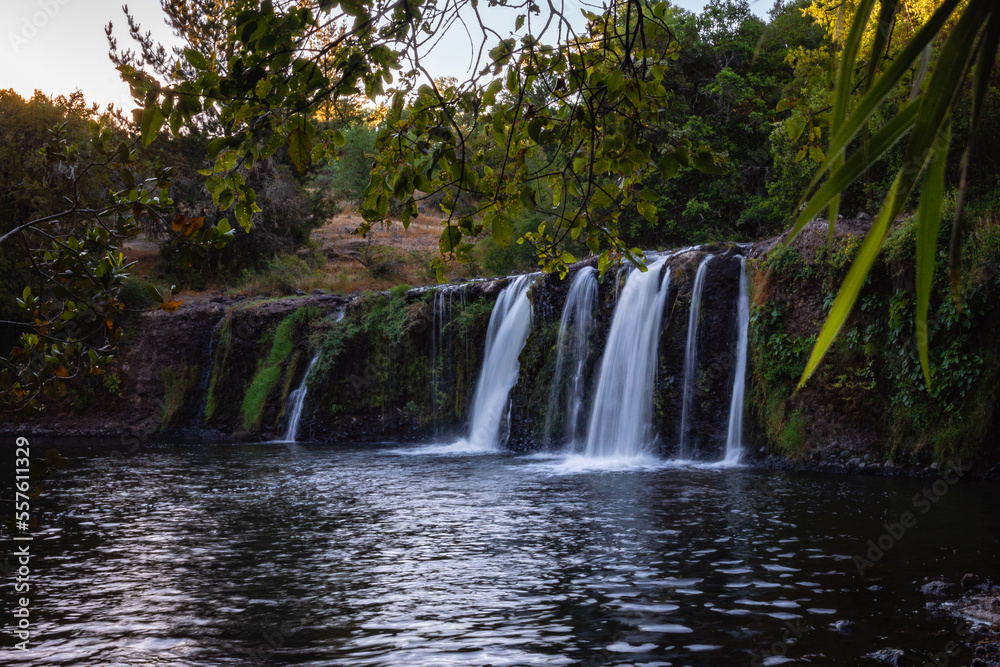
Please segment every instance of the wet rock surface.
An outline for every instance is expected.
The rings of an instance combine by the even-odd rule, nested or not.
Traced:
[[[897,667],[901,667],[906,664],[904,651],[897,648],[886,648],[864,656],[879,663]]]
[[[939,656],[939,662],[949,657],[960,657],[958,664],[968,664],[974,667],[1000,667],[1000,585],[994,584],[990,579],[968,572],[956,581],[938,580],[923,585],[920,590],[931,599],[927,607],[930,613],[950,617],[958,622],[957,633],[963,640],[964,646],[961,651],[957,646],[952,652],[956,655],[949,656],[946,652]]]

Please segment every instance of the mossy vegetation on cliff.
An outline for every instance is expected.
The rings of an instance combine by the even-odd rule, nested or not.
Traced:
[[[961,304],[951,298],[946,254],[939,255],[929,317],[931,387],[926,386],[919,362],[914,326],[914,284],[915,222],[907,219],[897,224],[861,293],[858,304],[817,373],[801,391],[794,392],[817,332],[833,301],[834,293],[860,246],[861,233],[841,232],[831,252],[822,244],[806,241],[782,253],[776,250],[754,263],[755,303],[751,317],[752,389],[749,399],[767,442],[774,451],[789,456],[830,457],[830,446],[891,461],[916,455],[922,459],[951,460],[994,454],[987,439],[995,420],[1000,372],[1000,228],[996,224],[996,207],[973,211],[976,221],[965,245],[966,270],[961,286]],[[948,224],[942,224],[941,242],[947,246]]]
[[[480,293],[480,286],[466,288],[464,296],[457,292],[445,312],[434,315],[435,291],[413,292],[402,286],[385,293],[367,295],[350,306],[341,321],[325,320],[314,330],[313,345],[321,351],[306,400],[304,417],[314,433],[369,435],[426,432],[439,428],[450,428],[463,418],[466,405],[474,384],[493,301]]]
[[[258,430],[269,397],[281,378],[291,374],[300,355],[295,355],[291,363],[286,363],[291,355],[296,341],[304,339],[306,329],[310,321],[319,316],[320,312],[314,308],[302,308],[295,311],[280,322],[270,334],[271,344],[267,356],[262,359],[243,399],[242,407],[243,427],[248,430]],[[283,385],[286,393],[291,378],[287,377]]]
[[[216,387],[219,381],[221,370],[226,368],[226,364],[231,347],[232,333],[232,318],[230,314],[222,319],[217,328],[216,337],[216,347],[212,362],[212,370],[207,391],[205,406],[203,417],[205,422],[210,421],[215,414],[216,406]]]
[[[173,419],[185,404],[185,399],[189,391],[197,381],[198,373],[198,366],[182,364],[177,366],[171,366],[163,369],[161,377],[163,382],[164,394],[159,413],[160,421],[160,429],[163,430],[170,426]]]

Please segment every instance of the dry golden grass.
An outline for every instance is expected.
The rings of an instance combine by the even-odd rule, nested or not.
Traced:
[[[154,275],[162,268],[162,261],[157,242],[144,239],[135,239],[123,248],[122,251],[128,262],[137,262],[131,270],[132,275]]]
[[[336,291],[348,291],[372,289],[386,289],[396,284],[406,283],[413,285],[427,284],[435,281],[435,277],[428,267],[430,262],[437,254],[442,225],[439,217],[421,214],[405,230],[399,221],[394,221],[388,228],[376,227],[372,229],[367,240],[353,233],[364,220],[356,212],[350,211],[337,216],[312,232],[311,238],[328,258],[324,272],[332,278],[329,289]],[[397,267],[392,276],[374,277],[362,263],[366,254],[381,252],[390,256]],[[446,273],[447,278],[468,277],[467,266],[451,262]]]
[[[314,249],[301,249],[295,254],[274,258],[266,269],[249,275],[238,284],[209,284],[202,290],[184,290],[179,296],[190,301],[197,301],[220,292],[233,296],[259,297],[294,294],[298,289],[307,292],[318,289],[333,293],[347,293],[385,290],[399,284],[422,285],[435,283],[435,276],[428,265],[437,254],[441,227],[440,218],[421,213],[405,230],[397,220],[387,228],[379,226],[373,228],[367,239],[353,233],[363,220],[356,211],[346,211],[311,232]],[[129,260],[138,262],[133,271],[134,275],[155,277],[163,274],[165,270],[156,242],[138,239],[129,244],[124,251]],[[448,279],[469,276],[468,266],[452,262],[445,273]]]

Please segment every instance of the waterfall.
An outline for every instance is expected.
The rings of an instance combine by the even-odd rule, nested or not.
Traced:
[[[651,263],[645,273],[634,269],[628,277],[615,309],[599,373],[589,422],[585,453],[589,457],[612,458],[632,458],[649,453],[654,437],[651,416],[657,361],[657,351],[665,302],[670,282],[670,271],[664,267],[665,258]]]
[[[698,266],[692,291],[687,334],[683,380],[682,408],[679,437],[679,458],[684,459],[689,455],[688,448],[688,437],[690,429],[689,419],[694,395],[697,370],[697,338],[701,302],[707,266],[713,256],[708,254]]]
[[[299,424],[305,402],[307,390],[307,382],[312,369],[319,359],[320,355],[318,352],[310,362],[306,369],[305,373],[299,387],[294,390],[289,394],[288,401],[289,420],[286,433],[280,442],[295,443]]]
[[[576,441],[581,409],[584,397],[584,373],[589,351],[590,337],[594,327],[594,311],[596,306],[598,287],[595,268],[582,266],[577,272],[567,295],[560,321],[557,343],[557,353],[555,370],[544,428],[544,443],[552,443],[552,431],[556,415],[565,409],[565,423],[560,443],[571,445]],[[564,375],[571,373],[568,383],[564,383]]]
[[[451,358],[451,351],[450,328],[448,328],[448,335],[446,341],[445,330],[450,320],[451,310],[451,293],[445,286],[435,290],[432,302],[431,365],[431,376],[432,394],[431,401],[434,433],[438,433],[438,406],[442,372],[446,370],[446,360],[450,362]],[[437,360],[441,355],[441,361]]]
[[[738,464],[742,451],[742,437],[745,379],[748,349],[749,306],[748,282],[745,264],[745,257],[740,257],[741,271],[739,286],[739,294],[737,308],[737,333],[736,366],[729,415],[728,429],[724,462],[728,464]]]
[[[532,312],[528,292],[531,282],[531,276],[518,276],[501,292],[493,309],[488,326],[484,358],[472,405],[470,433],[469,437],[456,443],[455,448],[466,451],[488,451],[498,449],[502,439],[501,428],[506,422],[509,392],[517,381],[519,370],[519,354],[530,332]]]

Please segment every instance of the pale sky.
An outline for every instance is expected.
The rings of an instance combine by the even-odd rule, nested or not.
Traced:
[[[108,57],[104,26],[112,20],[121,47],[131,46],[122,9],[123,0],[4,0],[0,16],[0,89],[12,88],[27,99],[37,88],[48,95],[69,94],[78,88],[83,91],[88,102],[98,102],[102,107],[111,102],[127,110],[133,107],[127,85],[121,81]],[[450,35],[424,63],[431,71],[441,69],[441,74],[462,75],[468,64],[468,38],[462,30],[452,43]],[[146,30],[151,30],[156,38],[169,46],[174,38],[163,21],[159,0],[132,0],[126,4]],[[698,12],[704,5],[703,0],[674,0],[674,4]],[[751,2],[754,12],[762,15],[770,8],[771,0]],[[579,0],[567,0],[568,7],[579,6]],[[493,9],[483,8],[484,13]]]

